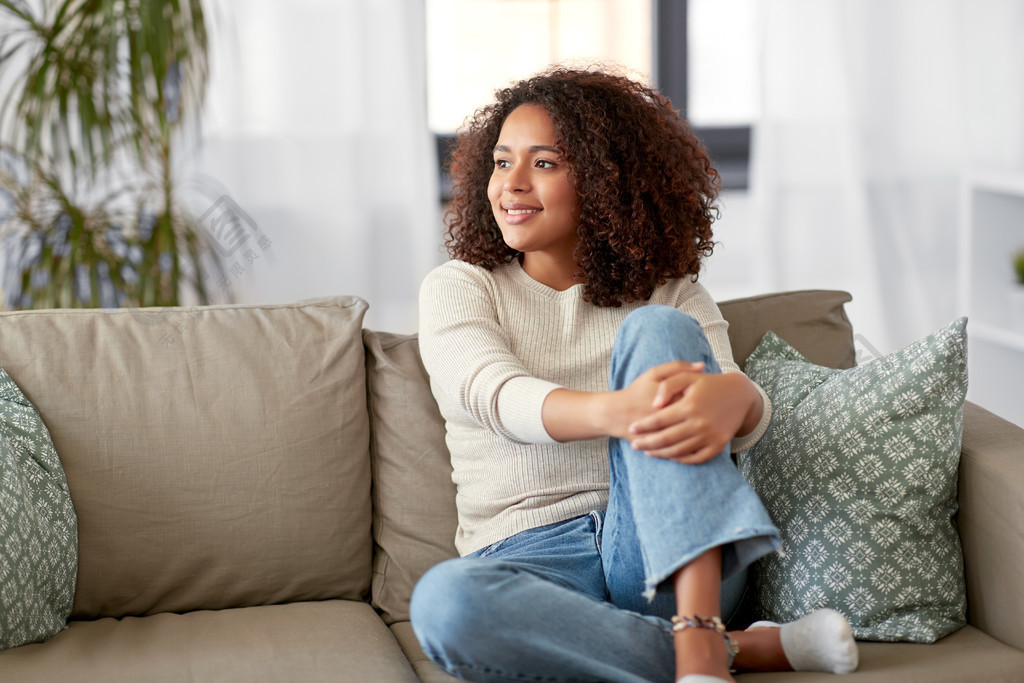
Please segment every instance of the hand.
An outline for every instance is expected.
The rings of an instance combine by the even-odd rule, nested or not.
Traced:
[[[560,388],[548,393],[542,408],[542,417],[546,431],[557,441],[579,440],[610,436],[630,440],[633,436],[629,429],[633,423],[656,412],[655,403],[659,396],[670,396],[670,389],[664,384],[669,378],[682,373],[701,373],[705,364],[676,361],[651,368],[637,378],[627,387],[616,391],[584,392]]]
[[[632,447],[652,457],[666,458],[685,464],[700,464],[714,458],[743,427],[759,420],[762,407],[760,395],[750,380],[740,373],[716,374],[697,374],[693,372],[679,372],[664,378],[651,403],[655,411],[632,422],[629,427]]]
[[[704,362],[692,363],[681,361],[674,361],[651,368],[634,379],[632,383],[623,389],[609,395],[613,402],[607,406],[607,424],[612,425],[609,435],[629,440],[635,436],[632,426],[645,418],[652,417],[663,407],[679,397],[679,392],[688,382],[678,379],[683,376],[696,376],[704,371]]]

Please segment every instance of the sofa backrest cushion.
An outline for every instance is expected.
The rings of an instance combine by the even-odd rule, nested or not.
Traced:
[[[853,367],[856,363],[852,327],[843,307],[852,298],[847,292],[831,290],[801,290],[797,291],[769,294],[721,302],[719,306],[724,318],[730,323],[728,331],[735,361],[742,367],[748,355],[757,347],[766,332],[772,331],[795,348],[814,364],[841,369]]]
[[[408,601],[416,581],[431,566],[457,554],[453,544],[457,521],[450,463],[443,420],[430,393],[428,378],[420,360],[416,337],[370,332],[365,333],[374,471],[374,533],[376,543],[373,584],[373,602],[389,623],[408,618]],[[840,291],[815,290],[779,293],[719,303],[723,316],[730,322],[729,333],[736,361],[742,363],[768,330],[772,330],[818,364],[841,368],[854,366],[853,332],[842,306],[851,296]]]
[[[366,331],[364,336],[366,350],[368,403],[372,426],[371,453],[373,472],[374,533],[375,549],[372,602],[389,624],[408,619],[409,599],[416,582],[425,571],[435,564],[457,555],[454,544],[457,521],[449,452],[445,443],[445,425],[430,391],[427,374],[420,359],[417,337]]]
[[[368,424],[361,325],[366,303],[354,297],[338,297],[289,305],[192,307],[178,309],[29,311],[0,314],[0,362],[42,414],[63,464],[79,523],[79,570],[72,616],[83,618],[222,608],[328,598],[362,598],[368,593],[371,571]]]

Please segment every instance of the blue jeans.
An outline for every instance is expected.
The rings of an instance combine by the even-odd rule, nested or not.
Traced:
[[[413,628],[426,654],[455,676],[475,681],[674,681],[675,659],[670,620],[676,609],[669,578],[679,569],[711,548],[722,547],[723,564],[722,615],[729,616],[738,605],[744,589],[747,565],[779,547],[779,535],[756,494],[734,466],[728,448],[707,463],[691,466],[649,457],[632,450],[628,441],[612,438],[609,445],[610,485],[608,510],[522,532],[465,557],[446,561],[429,570],[415,587],[410,608]],[[668,306],[645,306],[631,313],[621,325],[612,353],[610,389],[622,389],[650,367],[673,360],[704,361],[708,372],[720,372],[701,329],[693,318]]]

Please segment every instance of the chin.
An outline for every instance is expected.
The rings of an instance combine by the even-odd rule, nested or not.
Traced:
[[[527,250],[528,245],[522,240],[517,240],[514,236],[503,233],[502,237],[504,242],[509,248],[522,252]]]

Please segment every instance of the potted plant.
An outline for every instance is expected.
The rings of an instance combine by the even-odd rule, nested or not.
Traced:
[[[1010,314],[1012,322],[1017,330],[1024,332],[1024,247],[1014,253],[1012,262],[1015,277],[1015,281],[1010,291]]]
[[[0,130],[0,227],[6,305],[15,308],[178,305],[185,291],[198,303],[210,302],[209,281],[224,274],[208,237],[183,205],[176,171],[181,150],[197,133],[196,119],[202,106],[208,71],[208,38],[204,8],[199,0],[134,0],[130,2],[0,0]]]

